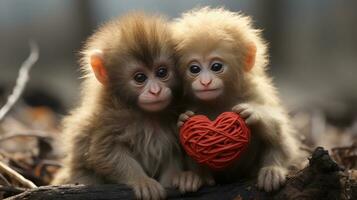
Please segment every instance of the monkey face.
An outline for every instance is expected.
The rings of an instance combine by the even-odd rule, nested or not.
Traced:
[[[129,80],[129,86],[137,96],[137,105],[142,109],[146,111],[153,112],[160,111],[167,107],[170,103],[172,98],[172,91],[170,87],[171,80],[174,74],[172,68],[164,64],[161,64],[156,67],[152,68],[147,68],[138,66],[132,71],[134,71],[131,76],[131,80]]]
[[[195,56],[191,57],[186,68],[186,73],[187,78],[191,83],[191,89],[194,96],[200,100],[205,101],[209,101],[214,100],[221,96],[224,92],[224,83],[223,79],[228,70],[228,68],[224,61],[216,54],[212,53],[206,56]]]
[[[163,110],[171,103],[172,97],[177,92],[177,88],[179,84],[178,77],[174,75],[177,74],[172,57],[165,55],[158,55],[159,59],[153,59],[153,62],[149,63],[142,62],[137,59],[128,57],[125,61],[114,63],[122,63],[118,67],[107,65],[109,70],[107,71],[104,67],[104,58],[102,50],[96,50],[92,52],[90,59],[92,67],[97,80],[105,86],[108,86],[114,93],[118,97],[128,105],[132,105],[134,104],[144,111],[153,112],[157,112]]]

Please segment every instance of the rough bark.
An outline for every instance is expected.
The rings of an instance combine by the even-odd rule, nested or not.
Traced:
[[[327,151],[320,147],[315,149],[309,161],[309,166],[287,179],[286,185],[277,192],[269,194],[259,191],[252,182],[237,183],[226,185],[221,185],[203,188],[197,192],[193,193],[181,194],[176,190],[172,189],[167,189],[168,199],[225,199],[230,200],[257,199],[261,200],[266,199],[277,199],[292,200],[298,199],[309,200],[322,199],[326,200],[331,199],[357,199],[356,193],[357,189],[357,185],[356,180],[349,179],[341,168],[332,160]],[[131,189],[124,185],[99,185],[95,186],[73,185],[65,185],[61,186],[45,186],[34,189],[30,189],[23,192],[18,189],[19,194],[8,198],[8,200],[12,200],[29,199],[33,200],[44,199],[60,199],[64,200],[75,199],[95,200],[128,199],[134,199]],[[3,192],[6,196],[6,191],[0,188],[0,193]]]
[[[80,199],[87,200],[102,200],[135,199],[131,190],[131,189],[124,185],[99,185],[95,186],[73,185],[64,185],[62,186],[45,186],[34,189],[28,190],[18,195],[7,198],[9,200],[29,199],[34,200],[46,199],[61,200]],[[180,194],[177,190],[169,189],[167,190],[168,194],[168,199],[221,199],[265,199],[264,194],[249,186],[249,184],[236,183],[234,184],[211,187],[207,187],[194,193]]]

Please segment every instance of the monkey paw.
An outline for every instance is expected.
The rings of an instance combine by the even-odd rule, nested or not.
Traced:
[[[194,112],[190,111],[186,111],[186,112],[181,114],[179,117],[177,125],[179,128],[184,124],[186,120],[194,115]]]
[[[135,195],[137,199],[148,200],[154,200],[165,199],[166,195],[165,189],[164,189],[160,183],[153,179],[148,177],[147,177],[134,181],[129,182],[128,185],[132,187]]]
[[[279,189],[279,187],[285,183],[286,175],[286,169],[283,168],[278,166],[270,166],[268,167],[264,167],[261,169],[260,170],[258,176],[258,186],[260,189],[264,189],[264,191],[269,192]]]
[[[202,185],[207,183],[208,184],[212,185],[214,184],[214,180],[212,179],[203,180],[197,173],[190,171],[183,171],[185,172],[180,172],[173,180],[173,186],[179,188],[180,192],[184,193],[189,192],[194,192],[198,190]]]
[[[248,125],[251,125],[256,123],[260,121],[261,117],[258,112],[256,107],[252,106],[251,104],[247,104],[243,103],[244,104],[239,104],[233,107],[232,110],[234,112],[235,112],[241,116],[245,121]]]

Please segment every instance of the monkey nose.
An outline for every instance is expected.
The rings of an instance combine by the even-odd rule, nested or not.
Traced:
[[[200,80],[200,83],[204,86],[206,87],[210,85],[212,81],[212,79],[208,79],[210,80]]]
[[[159,88],[152,88],[149,90],[150,94],[157,96],[159,95],[162,89],[160,88],[162,87],[157,87]]]

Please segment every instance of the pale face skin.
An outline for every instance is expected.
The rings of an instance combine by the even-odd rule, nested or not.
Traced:
[[[138,106],[142,109],[149,112],[155,112],[163,110],[165,108],[171,103],[172,93],[171,89],[167,86],[168,82],[172,76],[172,72],[170,68],[164,65],[160,65],[150,70],[146,68],[138,66],[135,71],[132,75],[132,79],[130,80],[130,84],[137,93],[139,94],[138,99]]]
[[[212,53],[206,56],[195,56],[195,55],[191,57],[186,71],[186,74],[194,79],[191,85],[193,94],[200,100],[205,101],[210,101],[215,99],[219,97],[223,94],[224,90],[224,84],[220,76],[227,72],[227,67],[220,57],[216,53]]]

